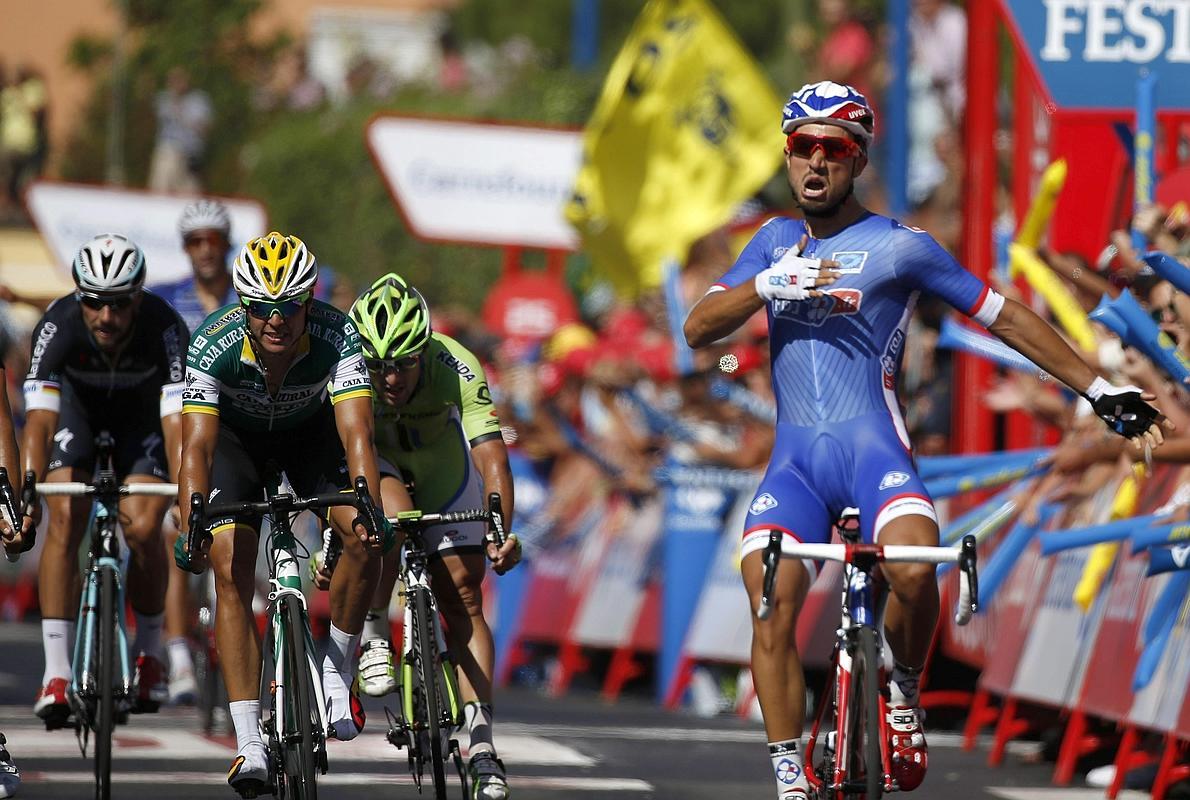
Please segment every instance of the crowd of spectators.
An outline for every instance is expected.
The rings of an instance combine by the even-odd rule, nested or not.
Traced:
[[[29,181],[40,175],[44,167],[47,151],[47,126],[48,100],[45,82],[34,68],[22,65],[9,73],[0,62],[0,186],[0,222],[22,218],[22,191]]]

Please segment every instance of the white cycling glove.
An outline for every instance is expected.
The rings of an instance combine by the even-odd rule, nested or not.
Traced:
[[[794,248],[787,251],[776,264],[758,273],[755,278],[755,287],[758,295],[767,302],[776,299],[789,300],[803,300],[809,297],[821,270],[821,259],[801,257],[798,249]]]

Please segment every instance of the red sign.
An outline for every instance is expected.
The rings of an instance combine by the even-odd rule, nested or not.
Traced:
[[[483,310],[483,321],[490,330],[499,336],[533,340],[545,339],[562,326],[578,319],[576,303],[559,275],[551,272],[523,272],[518,270],[506,273],[498,280],[489,294]]]

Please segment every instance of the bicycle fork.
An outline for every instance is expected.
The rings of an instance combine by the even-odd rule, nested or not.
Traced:
[[[116,594],[113,602],[117,617],[110,621],[116,637],[115,646],[120,668],[120,683],[112,689],[118,702],[131,696],[131,673],[126,632],[121,618],[125,602],[125,590],[118,561],[112,557],[105,556],[99,559],[88,568],[80,603],[79,617],[80,623],[74,643],[70,692],[78,719],[77,732],[80,738],[80,749],[85,757],[89,730],[94,721],[89,718],[87,706],[82,701],[92,701],[98,697],[100,689],[96,676],[96,650],[99,634],[99,624],[110,624],[100,619],[100,590],[103,571],[111,571]]]

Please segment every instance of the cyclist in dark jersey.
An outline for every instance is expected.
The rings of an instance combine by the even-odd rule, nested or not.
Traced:
[[[0,361],[0,464],[7,472],[15,494],[19,497],[19,455],[12,421],[4,366]],[[14,797],[21,784],[20,772],[7,748],[7,741],[4,734],[0,732],[0,798]],[[0,518],[0,541],[6,549],[10,558],[19,556],[21,542],[17,542],[18,531],[10,527],[2,516]]]
[[[866,210],[853,195],[854,182],[866,166],[875,120],[865,98],[852,88],[826,81],[806,86],[791,96],[782,116],[788,180],[805,220],[774,219],[761,228],[728,272],[691,311],[684,328],[691,347],[707,346],[745,323],[757,310],[766,309],[769,321],[772,379],[778,407],[776,439],[769,467],[750,508],[741,549],[743,578],[755,612],[762,592],[764,547],[773,529],[788,542],[827,542],[832,521],[849,505],[860,508],[863,539],[883,544],[938,545],[938,527],[933,505],[915,470],[895,391],[909,315],[920,290],[936,294],[1084,396],[1109,426],[1139,447],[1161,444],[1163,419],[1136,387],[1113,387],[1095,373],[1052,328],[1026,307],[999,295],[960,266],[928,234]],[[752,669],[768,736],[772,763],[781,800],[803,800],[809,794],[797,742],[804,717],[804,680],[795,644],[795,622],[816,565],[796,562],[779,570],[774,612],[766,621],[753,617]],[[926,774],[926,745],[918,711],[917,681],[937,622],[939,599],[933,565],[886,564],[882,568],[891,588],[885,621],[886,639],[896,660],[889,688],[894,777],[903,791],[916,787]]]
[[[350,489],[356,475],[365,477],[374,496],[378,496],[380,483],[373,444],[372,394],[355,327],[340,311],[311,297],[318,272],[314,256],[298,238],[274,232],[248,242],[233,263],[233,280],[240,302],[214,312],[192,336],[183,401],[184,441],[178,497],[188,499],[194,491],[212,500],[248,500],[262,497],[271,462],[285,473],[299,496]],[[231,518],[211,521],[210,559],[216,575],[216,636],[238,749],[227,782],[244,796],[255,796],[269,785],[267,753],[260,732],[260,643],[252,610],[259,520]],[[336,739],[351,740],[361,731],[366,717],[354,688],[357,651],[364,620],[380,572],[379,541],[355,518],[355,509],[340,506],[329,515],[345,546],[331,585],[330,641],[322,669],[329,724]],[[176,559],[182,568],[206,564],[208,553],[187,553],[184,536],[179,536]]]
[[[180,442],[180,416],[187,328],[178,315],[156,296],[142,289],[146,267],[141,249],[120,235],[102,234],[82,246],[72,265],[76,292],[53,302],[33,331],[31,364],[24,384],[26,419],[23,441],[24,467],[46,482],[91,480],[95,458],[94,436],[106,429],[115,439],[115,468],[120,481],[168,482],[176,475]],[[34,708],[42,719],[61,721],[70,713],[66,695],[80,587],[78,549],[89,518],[89,498],[50,497],[47,535],[39,563],[39,593],[46,661],[43,683]],[[128,593],[136,618],[136,691],[133,712],[153,712],[166,697],[165,675],[161,660],[161,636],[167,564],[161,536],[161,520],[169,504],[168,498],[137,496],[120,500],[121,522],[131,555],[127,579]],[[21,537],[32,535],[32,521],[26,521]]]

